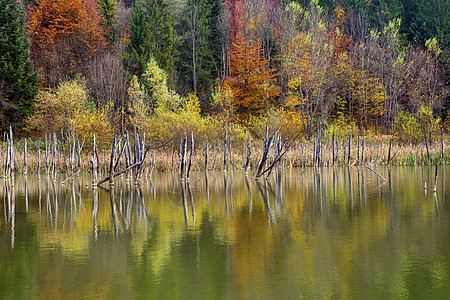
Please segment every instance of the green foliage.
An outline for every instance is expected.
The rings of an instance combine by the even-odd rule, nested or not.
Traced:
[[[126,48],[125,65],[132,74],[140,76],[144,72],[150,57],[154,57],[156,61],[165,71],[172,72],[174,67],[175,47],[174,24],[171,11],[168,4],[165,0],[146,0],[142,2],[137,2],[132,11],[130,33],[130,42]]]
[[[148,96],[142,91],[136,76],[133,76],[128,89],[129,104],[128,111],[130,112],[131,116],[129,120],[130,125],[135,125],[139,128],[144,129],[147,127],[149,111],[149,106],[145,104],[148,103]]]
[[[210,33],[209,21],[210,17],[210,11],[205,0],[188,0],[181,14],[181,20],[179,26],[178,33],[181,39],[178,49],[179,57],[178,69],[180,78],[191,88],[188,89],[196,94],[200,87],[202,90],[209,89],[215,79],[211,76],[211,72],[214,68],[206,62],[212,57],[208,45],[208,37]]]
[[[429,39],[425,42],[425,45],[430,52],[431,52],[437,57],[442,53],[442,49],[439,46],[439,44],[436,37]]]
[[[99,1],[99,5],[103,18],[103,22],[102,27],[105,34],[105,38],[107,42],[112,47],[116,39],[116,31],[115,27],[116,19],[116,11],[115,13],[116,0],[101,0]]]
[[[224,62],[222,54],[225,42],[224,37],[224,29],[222,24],[224,16],[224,2],[221,0],[205,0],[209,12],[207,25],[209,29],[206,36],[209,52],[209,56],[205,58],[205,69],[209,70],[210,74],[214,79],[220,76],[222,72]]]
[[[400,111],[396,118],[394,122],[394,127],[397,135],[404,141],[417,141],[423,136],[417,119],[408,112]]]
[[[439,127],[441,120],[438,116],[438,118],[434,118],[433,113],[433,111],[430,106],[424,105],[423,105],[419,108],[418,113],[418,119],[423,130],[427,131],[428,132],[432,132],[436,131]]]
[[[446,48],[450,47],[450,1],[417,0],[417,6],[418,8],[416,13],[422,21],[422,27],[424,34],[424,40],[436,37],[442,44]]]
[[[148,94],[150,101],[148,104],[150,109],[153,110],[157,109],[161,110],[165,110],[176,111],[181,103],[181,97],[175,92],[168,88],[167,79],[167,73],[162,69],[158,65],[155,59],[154,60],[152,56],[147,64],[147,68],[142,76],[142,84],[144,91]]]
[[[326,129],[325,134],[331,139],[334,132],[335,137],[343,138],[347,136],[351,131],[355,131],[356,127],[355,122],[351,120],[350,116],[349,116],[344,113],[344,109],[346,105],[345,99],[338,98],[335,104],[338,110],[337,115],[329,124],[326,124]]]
[[[32,113],[32,105],[36,92],[37,76],[33,69],[33,63],[29,60],[28,48],[29,44],[25,32],[25,14],[20,8],[17,1],[5,0],[0,0],[0,104],[0,126],[5,130],[8,125],[19,122]]]

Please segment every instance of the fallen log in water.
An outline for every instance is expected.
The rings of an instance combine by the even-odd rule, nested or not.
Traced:
[[[350,156],[353,159],[358,162],[361,166],[365,167],[374,173],[385,181],[387,182],[387,180],[382,176],[371,168],[364,164],[362,162],[355,158]],[[349,163],[348,165],[350,166]]]

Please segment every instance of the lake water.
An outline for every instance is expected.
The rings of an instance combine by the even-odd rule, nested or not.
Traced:
[[[445,196],[450,195],[450,167],[438,169],[437,193],[433,193],[435,167],[381,167],[376,170],[387,179],[387,183],[368,170],[362,170],[368,181],[349,168],[293,169],[275,171],[265,180],[253,181],[241,172],[192,173],[189,184],[181,181],[170,173],[154,173],[151,178],[144,178],[140,187],[119,178],[113,189],[92,189],[88,175],[79,176],[74,182],[58,183],[65,178],[52,179],[16,176],[13,190],[9,181],[0,180],[0,298],[28,298],[157,299],[386,299],[450,299],[450,205]]]

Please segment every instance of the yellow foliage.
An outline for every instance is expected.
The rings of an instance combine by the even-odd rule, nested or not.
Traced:
[[[141,89],[138,81],[136,76],[133,76],[128,90],[129,100],[129,105],[128,109],[131,114],[129,121],[132,125],[136,125],[139,129],[145,130],[148,125],[148,107],[145,103],[146,95]]]
[[[396,118],[394,122],[395,128],[398,135],[403,141],[416,141],[422,137],[422,133],[419,126],[417,119],[408,112],[404,112],[400,111]]]
[[[38,95],[34,107],[35,114],[29,118],[28,117],[27,123],[30,130],[35,134],[42,134],[46,132],[57,132],[63,129],[67,129],[71,120],[73,120],[78,110],[89,107],[88,98],[88,94],[85,85],[78,80],[72,80],[61,83],[55,91],[41,91]]]
[[[147,92],[151,99],[152,104],[154,109],[170,110],[174,111],[178,109],[182,101],[181,97],[176,93],[168,88],[167,83],[167,75],[165,71],[158,66],[154,58],[151,58],[147,66],[146,70],[142,76],[144,81],[144,88]]]
[[[102,148],[109,145],[113,137],[114,132],[108,120],[107,114],[107,110],[113,106],[111,104],[101,110],[96,111],[92,112],[85,110],[78,110],[75,115],[72,121],[73,128],[78,136],[85,138],[87,143],[89,144],[94,133],[96,135],[96,139],[98,146]]]
[[[233,92],[227,82],[224,82],[222,88],[216,88],[212,96],[213,102],[215,107],[217,111],[216,118],[220,119],[228,123],[233,117],[233,110],[232,106],[233,100]]]
[[[200,116],[200,112],[201,112],[200,108],[200,104],[199,100],[197,96],[191,93],[190,93],[187,98],[184,105],[184,110],[188,113],[195,116]]]

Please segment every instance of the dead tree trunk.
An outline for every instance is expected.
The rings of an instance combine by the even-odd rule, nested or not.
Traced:
[[[24,167],[23,174],[26,175],[27,175],[27,139],[25,139],[24,142]]]
[[[223,168],[226,173],[227,170],[227,148],[228,132],[228,128],[227,124],[225,129],[224,146],[224,155]]]
[[[110,161],[109,178],[109,186],[113,186],[114,184],[114,161],[115,157],[116,141],[117,135],[115,134],[114,136],[112,148],[111,153]]]
[[[244,170],[245,174],[248,174],[248,168],[250,163],[251,149],[251,142],[249,133],[248,132],[247,147],[247,155],[246,162],[244,166]]]
[[[209,170],[208,169],[208,139],[206,136],[205,152],[205,171]]]
[[[180,148],[180,174],[181,178],[183,178],[185,174],[186,170],[186,161],[187,143],[187,137],[186,132],[185,130],[184,135],[181,141]]]
[[[194,139],[193,132],[191,132],[191,144],[189,160],[187,171],[187,178],[189,178],[191,168],[192,164],[192,160],[194,148]]]

